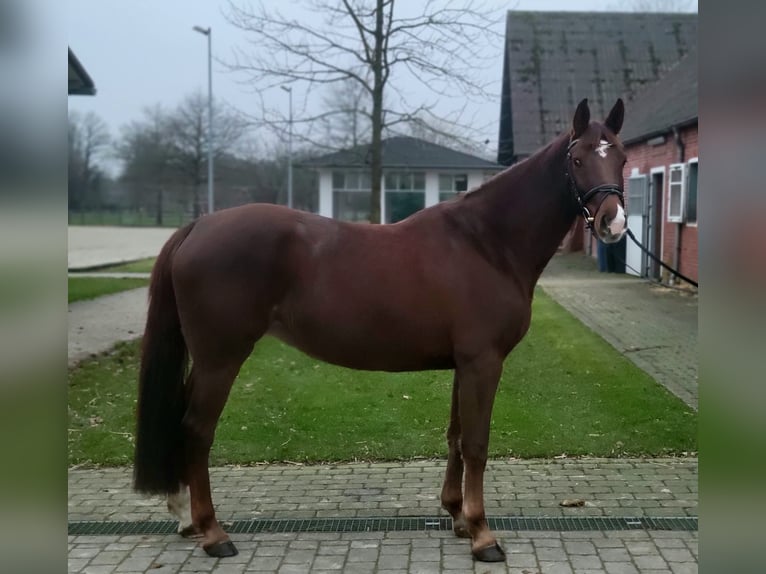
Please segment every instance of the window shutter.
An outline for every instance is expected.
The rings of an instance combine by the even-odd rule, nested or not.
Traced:
[[[647,177],[643,174],[629,177],[628,183],[627,206],[627,215],[636,215],[641,216],[646,212],[647,192]]]
[[[685,182],[685,164],[671,164],[669,174],[667,221],[679,223],[683,221]]]

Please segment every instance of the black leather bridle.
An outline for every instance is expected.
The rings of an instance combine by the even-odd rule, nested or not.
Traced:
[[[571,150],[574,145],[579,142],[579,139],[572,139],[568,145],[565,172],[573,197],[577,204],[578,210],[584,218],[585,222],[587,228],[593,231],[594,215],[591,214],[587,207],[587,203],[598,194],[604,194],[599,202],[595,212],[597,213],[605,199],[610,195],[617,195],[624,209],[624,191],[619,185],[613,184],[603,184],[594,187],[583,193],[570,173],[570,164],[572,160]]]

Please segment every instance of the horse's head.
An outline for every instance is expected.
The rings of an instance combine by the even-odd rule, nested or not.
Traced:
[[[587,98],[580,102],[575,113],[568,152],[566,169],[570,186],[581,211],[589,225],[604,243],[613,243],[619,241],[625,233],[626,227],[623,194],[623,169],[626,159],[625,151],[617,136],[622,126],[624,114],[623,100],[618,99],[604,123],[591,122]]]

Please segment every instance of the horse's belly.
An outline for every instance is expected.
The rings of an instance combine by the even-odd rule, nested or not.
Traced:
[[[454,368],[452,349],[449,345],[439,344],[433,336],[424,333],[422,337],[413,337],[411,333],[396,330],[390,324],[379,328],[361,329],[349,326],[344,327],[331,323],[323,325],[310,325],[297,320],[292,326],[280,321],[273,321],[269,329],[269,334],[313,357],[323,361],[349,368],[364,370],[397,371],[410,371]]]

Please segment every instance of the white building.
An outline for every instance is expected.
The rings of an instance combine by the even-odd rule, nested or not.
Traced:
[[[393,223],[403,219],[419,210],[436,204],[455,195],[478,187],[483,181],[506,168],[493,162],[412,137],[397,136],[383,140],[382,156],[383,176],[381,184],[381,220],[385,223]],[[369,221],[371,195],[369,153],[369,144],[352,149],[344,150],[302,162],[302,166],[317,169],[319,176],[319,214],[325,216],[348,221]]]

